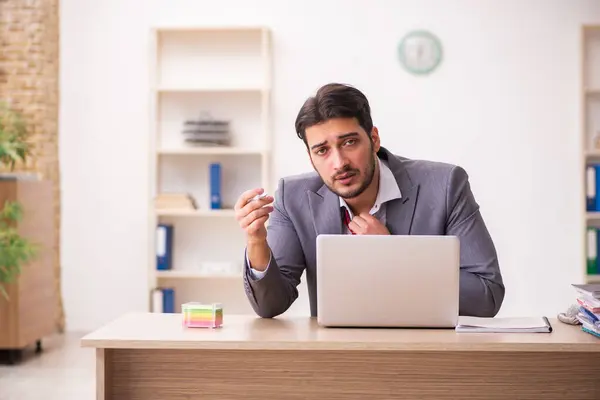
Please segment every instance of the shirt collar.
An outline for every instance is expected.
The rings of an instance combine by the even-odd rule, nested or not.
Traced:
[[[380,172],[379,177],[379,184],[378,193],[375,202],[370,211],[371,216],[372,215],[379,211],[382,205],[387,202],[392,200],[401,198],[401,192],[396,180],[392,172],[385,161],[383,161],[377,157]],[[354,217],[350,208],[342,197],[339,196],[340,206],[347,209],[351,219]]]

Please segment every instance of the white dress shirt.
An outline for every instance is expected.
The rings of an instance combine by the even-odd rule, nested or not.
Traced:
[[[377,157],[380,172],[378,193],[374,204],[369,213],[377,218],[382,224],[386,225],[386,202],[396,199],[401,198],[401,191],[393,174],[385,161],[383,161]],[[250,268],[253,278],[258,279],[262,278],[266,273],[268,267],[263,271],[258,271],[252,268]],[[340,206],[347,209],[351,220],[354,216],[350,208],[346,202],[342,197],[339,196]],[[349,234],[351,233],[346,225],[345,228],[345,234]],[[251,267],[248,259],[246,254],[246,259],[249,266]]]

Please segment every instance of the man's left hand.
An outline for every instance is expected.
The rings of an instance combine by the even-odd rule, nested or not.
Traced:
[[[360,235],[390,235],[389,230],[375,217],[367,213],[363,213],[356,216],[349,222],[348,226],[355,234]]]

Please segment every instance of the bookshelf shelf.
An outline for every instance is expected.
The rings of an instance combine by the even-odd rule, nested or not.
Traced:
[[[224,279],[241,280],[241,275],[225,274],[209,274],[201,272],[193,271],[186,271],[184,270],[180,271],[173,270],[169,271],[157,271],[155,276],[159,279]]]
[[[152,206],[149,214],[148,287],[152,300],[149,311],[162,312],[176,312],[185,301],[220,302],[229,310],[236,312],[252,312],[240,284],[245,235],[237,223],[233,207],[240,194],[249,189],[261,187],[271,194],[270,164],[271,148],[271,41],[269,29],[264,27],[232,26],[193,26],[155,28],[151,30],[150,85],[151,89],[150,145],[151,175],[149,199]],[[160,303],[169,307],[157,310],[156,292],[172,297]]]
[[[581,89],[582,109],[582,143],[583,163],[581,173],[584,181],[585,195],[585,201],[582,205],[585,228],[583,234],[584,251],[583,274],[585,282],[600,282],[600,260],[598,256],[600,252],[600,26],[583,26],[581,31],[582,51],[581,57],[582,75]]]
[[[587,221],[600,221],[600,212],[588,212],[587,211],[586,216]]]
[[[173,92],[171,93],[184,92],[196,92],[200,93],[211,92],[256,92],[260,93],[269,91],[267,89],[262,87],[246,86],[245,87],[239,86],[231,86],[229,87],[220,85],[214,86],[191,86],[187,87],[183,86],[175,87],[158,87],[157,90],[160,93],[166,93]]]
[[[219,210],[156,210],[156,216],[173,217],[218,217],[233,218],[235,215],[235,211],[232,209],[223,209]]]
[[[186,148],[183,147],[179,148],[166,148],[158,150],[158,154],[163,155],[233,155],[237,154],[241,155],[245,154],[250,155],[266,156],[266,151],[256,149],[237,147],[200,147],[192,148],[188,147]]]
[[[588,150],[584,152],[585,157],[589,159],[598,158],[600,158],[600,149],[596,150],[594,149],[592,150]]]

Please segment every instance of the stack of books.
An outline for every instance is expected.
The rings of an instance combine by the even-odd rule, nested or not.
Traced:
[[[195,200],[190,194],[186,193],[161,193],[156,196],[155,201],[155,210],[193,210],[197,209],[197,205]]]
[[[600,338],[600,284],[572,284],[577,293],[577,302],[579,306],[579,311],[576,318],[581,322],[583,331],[587,333],[591,334]]]
[[[229,122],[222,120],[215,120],[209,115],[206,116],[197,120],[188,120],[184,122],[183,134],[185,135],[185,142],[191,144],[197,145],[220,146],[226,146],[230,144]]]

